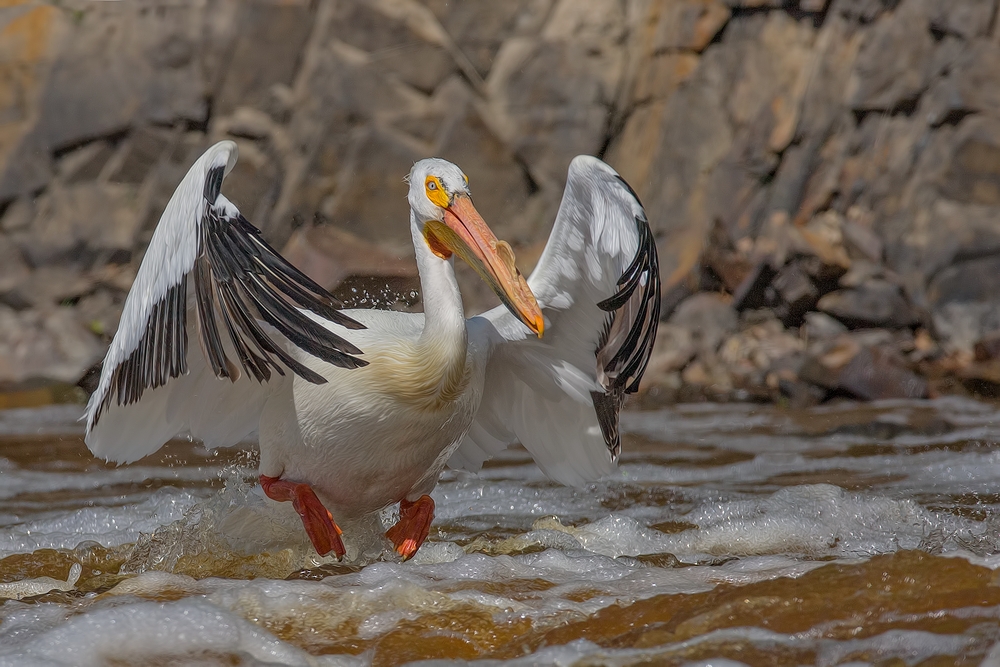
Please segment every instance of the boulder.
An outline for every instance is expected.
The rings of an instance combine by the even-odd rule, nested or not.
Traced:
[[[73,12],[39,7],[21,17],[21,22],[6,26],[5,31],[22,31],[34,50],[25,65],[34,68],[38,78],[21,91],[23,121],[18,139],[9,150],[0,151],[0,201],[36,190],[52,177],[51,154],[93,139],[126,131],[133,123],[149,121],[167,125],[182,120],[204,124],[208,113],[207,84],[203,76],[202,55],[212,44],[202,40],[205,6],[186,2],[161,6],[155,13],[135,3],[104,3],[89,5],[79,15],[79,22],[73,23]]]
[[[816,305],[819,310],[838,319],[849,327],[859,328],[876,327],[903,328],[916,325],[920,320],[917,313],[905,298],[899,286],[884,280],[872,279],[853,289],[839,290],[824,295]]]
[[[0,303],[0,384],[9,386],[24,383],[30,380],[50,380],[68,383],[76,383],[90,367],[103,356],[105,349],[96,336],[78,323],[71,308],[54,308],[30,309],[17,312]]]
[[[706,293],[698,293],[684,300],[675,310],[668,323],[676,327],[685,329],[690,332],[693,343],[700,352],[714,352],[727,334],[736,331],[739,322],[737,314],[727,300],[716,294]]]

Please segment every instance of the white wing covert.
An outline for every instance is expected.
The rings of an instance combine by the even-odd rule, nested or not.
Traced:
[[[252,432],[267,394],[288,382],[270,382],[273,371],[283,378],[286,367],[307,381],[319,384],[327,380],[291,357],[275,332],[303,350],[334,365],[351,368],[367,364],[354,356],[362,351],[308,317],[300,308],[353,330],[362,326],[337,310],[341,303],[284,259],[260,237],[260,233],[221,193],[222,181],[236,163],[238,147],[231,141],[220,142],[208,149],[190,169],[165,207],[124,306],[120,325],[104,361],[100,381],[87,406],[87,444],[95,454],[121,462],[133,461],[154,451],[168,439],[185,431],[213,446],[230,445]],[[192,335],[200,345],[189,346]]]
[[[570,163],[566,188],[549,240],[528,282],[546,317],[545,337],[537,340],[503,305],[470,320],[470,338],[484,340],[492,348],[481,405],[474,424],[448,465],[477,472],[485,460],[516,441],[524,445],[547,476],[564,484],[579,485],[613,471],[620,450],[619,413],[626,393],[636,392],[652,349],[659,317],[660,281],[655,243],[643,209],[632,188],[610,167],[594,157],[579,156]]]

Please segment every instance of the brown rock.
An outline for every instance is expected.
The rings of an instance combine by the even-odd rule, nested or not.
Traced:
[[[757,371],[768,371],[780,360],[784,360],[804,352],[805,345],[802,339],[789,333],[777,319],[771,318],[762,322],[750,325],[742,331],[727,338],[722,344],[719,350],[719,358],[737,375],[748,376]]]
[[[104,354],[104,349],[95,336],[77,323],[70,308],[33,309],[16,312],[0,304],[0,383],[15,384],[35,379],[43,379],[74,383]]]
[[[93,289],[96,281],[93,276],[81,272],[73,267],[64,265],[42,266],[24,275],[1,299],[8,304],[19,309],[35,306],[41,307],[58,305],[63,301],[77,299]]]
[[[442,46],[428,42],[398,17],[387,16],[385,12],[379,11],[378,3],[369,3],[355,0],[337,3],[331,23],[330,37],[340,40],[372,56],[380,69],[393,73],[406,83],[418,89],[429,93],[457,69],[452,57]]]
[[[272,87],[276,84],[288,85],[292,83],[313,25],[314,13],[310,2],[294,1],[279,3],[238,3],[238,12],[233,20],[235,39],[217,95],[215,111],[226,115],[242,105],[266,105]]]
[[[990,26],[996,11],[996,0],[955,0],[944,5],[934,2],[927,2],[928,6],[932,28],[941,32],[956,34],[965,39],[987,35]]]
[[[414,162],[424,156],[416,150],[387,132],[370,129],[359,134],[344,159],[345,164],[339,175],[334,193],[320,206],[320,212],[328,219],[355,235],[398,255],[405,255],[412,246],[409,223],[409,209],[406,200],[406,185],[402,180]]]
[[[537,220],[526,209],[530,192],[528,176],[511,151],[490,129],[473,103],[473,92],[464,87],[458,87],[448,105],[451,116],[445,124],[433,153],[460,165],[469,177],[477,208],[500,238],[510,241],[521,240],[531,242],[542,238],[552,219]]]
[[[672,326],[688,329],[697,348],[700,352],[714,352],[725,337],[736,330],[738,325],[738,316],[726,299],[712,293],[698,293],[685,300],[679,305],[669,321]]]
[[[5,294],[14,289],[28,277],[30,270],[19,248],[4,234],[0,234],[0,273],[0,299],[4,298]]]
[[[935,308],[932,314],[934,334],[948,353],[959,353],[971,357],[974,344],[987,332],[1000,329],[1000,304],[994,302],[951,302]]]
[[[617,71],[621,66],[620,54],[593,54],[585,43],[571,40],[542,41],[509,39],[498,54],[487,83],[490,96],[490,116],[505,141],[531,168],[533,178],[544,188],[554,193],[561,192],[567,166],[574,155],[598,153],[603,141],[607,107],[614,98],[614,88],[608,83],[617,78]]]
[[[486,83],[490,123],[499,135],[528,166],[536,183],[556,200],[561,193],[569,161],[577,154],[597,154],[604,142],[608,109],[617,99],[619,81],[624,71],[625,52],[621,41],[625,34],[625,20],[613,0],[575,0],[556,4],[541,33],[541,39],[515,37],[507,40],[498,52]]]
[[[805,314],[804,318],[804,322],[800,330],[807,340],[821,340],[833,338],[845,333],[848,331],[847,327],[838,320],[824,313],[813,311]]]
[[[473,3],[455,3],[448,0],[426,0],[426,4],[438,19],[453,41],[469,59],[482,77],[486,78],[504,38],[511,36],[528,36],[536,34],[541,29],[552,3],[548,0],[510,0],[503,2]]]
[[[996,280],[1000,273],[1000,256],[989,256],[957,263],[941,271],[930,283],[927,294],[929,302],[935,307],[952,302],[987,302],[997,300]]]
[[[857,110],[891,111],[914,101],[927,84],[932,73],[930,69],[935,47],[928,18],[923,12],[921,2],[903,2],[893,12],[881,15],[868,34],[858,56],[847,92],[848,105]]]
[[[819,310],[835,317],[851,327],[884,327],[899,328],[912,326],[919,322],[919,318],[897,285],[883,280],[872,279],[855,289],[840,290],[832,292],[822,297],[816,305]]]
[[[679,2],[663,3],[663,7],[654,7],[662,10],[659,15],[652,45],[653,53],[671,50],[691,50],[699,52],[705,48],[728,21],[731,14],[730,8],[717,0],[683,0]]]
[[[653,384],[659,384],[664,377],[685,367],[696,354],[697,348],[691,331],[686,327],[672,325],[668,323],[661,323],[657,331],[657,335],[653,350],[653,354],[647,367],[649,382]]]
[[[33,13],[35,61],[52,63],[38,84],[42,90],[24,100],[32,109],[24,108],[25,118],[31,118],[30,129],[23,133],[16,149],[0,152],[0,159],[7,158],[0,166],[0,200],[42,186],[51,173],[46,162],[52,152],[97,137],[117,133],[142,119],[167,124],[183,119],[204,123],[207,111],[201,64],[201,30],[205,10],[182,5],[161,7],[156,13],[130,3],[106,3],[88,6],[79,23],[71,24],[73,12]],[[46,35],[59,35],[59,39],[49,39]]]
[[[883,258],[883,245],[882,241],[869,226],[855,220],[851,219],[849,210],[849,218],[843,222],[842,232],[845,245],[849,250],[853,250],[873,262],[881,262]]]
[[[893,355],[879,348],[865,348],[841,370],[838,384],[840,388],[864,400],[879,400],[893,398],[927,398],[928,388],[926,381],[909,370]]]
[[[282,255],[289,261],[326,289],[332,290],[348,277],[353,276],[416,278],[418,274],[412,258],[397,256],[386,251],[379,246],[341,229],[331,226],[318,226],[296,230],[282,250]]]
[[[797,326],[801,321],[805,313],[815,305],[820,294],[810,275],[803,261],[793,261],[783,267],[777,274],[772,282],[772,288],[780,298],[780,302],[773,303],[776,315],[789,326]]]
[[[800,377],[804,380],[828,389],[844,391],[861,400],[878,400],[892,398],[922,398],[927,396],[928,387],[926,381],[910,371],[899,357],[883,348],[860,344],[857,340],[845,335],[839,338],[821,354],[807,358],[800,371]]]
[[[51,188],[38,199],[36,217],[31,226],[11,236],[32,265],[40,265],[98,257],[109,258],[116,252],[131,253],[137,238],[137,233],[145,213],[145,202],[138,196],[134,185],[82,183],[68,187]]]

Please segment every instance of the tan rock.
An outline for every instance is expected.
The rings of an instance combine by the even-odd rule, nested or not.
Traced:
[[[281,252],[284,257],[326,289],[332,290],[350,276],[417,277],[416,265],[411,258],[397,256],[386,251],[379,246],[346,231],[332,226],[320,226],[300,229],[294,232]]]
[[[730,8],[717,0],[683,0],[678,2],[660,3],[652,3],[651,11],[659,11],[656,30],[652,44],[653,53],[671,50],[689,50],[700,52],[706,47],[728,21],[731,14]]]
[[[86,370],[102,357],[105,350],[96,337],[79,324],[74,317],[71,309],[61,308],[34,309],[16,312],[0,304],[0,383],[16,384],[31,379],[42,379],[73,383],[80,379]]]
[[[934,41],[930,31],[930,20],[923,11],[922,2],[903,2],[895,11],[881,15],[867,36],[856,61],[847,92],[847,102],[853,109],[892,111],[901,105],[912,101],[926,86],[931,75],[930,67],[934,51]]]

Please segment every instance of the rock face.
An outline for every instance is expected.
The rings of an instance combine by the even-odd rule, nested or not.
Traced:
[[[661,340],[647,384],[675,397],[779,398],[806,403],[839,393],[864,398],[922,395],[963,386],[1000,392],[994,356],[975,355],[1000,333],[1000,33],[997,0],[795,0],[464,0],[154,0],[138,3],[13,1],[0,8],[0,382],[80,378],[111,338],[127,290],[161,210],[187,167],[204,148],[223,137],[238,141],[242,157],[224,189],[268,239],[344,297],[363,292],[382,305],[412,308],[417,297],[402,178],[416,159],[435,154],[456,161],[469,173],[479,210],[522,259],[538,256],[561,196],[568,161],[579,152],[602,156],[621,172],[643,199],[659,245],[665,288]],[[471,274],[461,276],[470,310],[493,305],[488,292]]]

